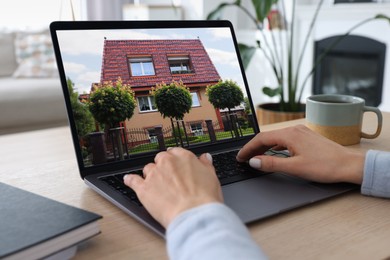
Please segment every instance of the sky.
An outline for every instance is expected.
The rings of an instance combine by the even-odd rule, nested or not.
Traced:
[[[143,29],[123,30],[64,30],[58,32],[58,39],[66,76],[70,78],[75,84],[75,88],[78,93],[89,93],[91,87],[91,83],[100,81],[104,37],[110,40],[129,39],[135,40],[150,39],[195,39],[199,37],[218,72],[223,80],[230,79],[236,82],[244,91],[244,95],[247,96],[245,90],[244,84],[230,31],[228,28],[205,28],[201,29],[193,28],[183,29],[151,29],[147,30]]]

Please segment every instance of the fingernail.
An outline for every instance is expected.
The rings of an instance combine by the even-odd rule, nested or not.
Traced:
[[[123,180],[125,183],[127,176],[128,178],[128,174],[127,174],[123,176]]]
[[[174,147],[168,147],[166,150],[168,151],[172,149]]]
[[[252,158],[249,160],[249,164],[252,168],[256,169],[260,169],[261,167],[261,160],[257,158]]]
[[[210,153],[206,153],[206,158],[212,163],[213,163],[213,159],[211,154]]]

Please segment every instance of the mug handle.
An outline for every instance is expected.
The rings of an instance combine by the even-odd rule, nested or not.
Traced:
[[[376,132],[373,134],[369,134],[362,132],[361,133],[361,137],[363,138],[372,139],[378,137],[381,132],[382,126],[382,115],[381,111],[377,108],[376,107],[364,106],[363,110],[363,114],[365,112],[373,112],[377,115],[378,123]]]

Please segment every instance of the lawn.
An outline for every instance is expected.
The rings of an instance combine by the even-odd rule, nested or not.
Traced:
[[[145,143],[147,144],[142,144],[134,147],[129,150],[130,154],[134,154],[137,153],[154,151],[158,150],[158,143]],[[208,134],[204,134],[206,135],[196,136],[189,136],[189,141],[190,145],[192,144],[199,143],[210,142],[210,138]],[[228,131],[225,131],[221,132],[216,132],[216,136],[217,140],[231,139],[233,135],[232,132]],[[176,146],[176,142],[174,138],[167,138],[165,141],[166,146],[169,147],[174,147]],[[244,136],[254,134],[254,132],[253,128],[247,128],[245,129],[241,129],[240,132]],[[185,138],[183,138],[184,142]],[[180,144],[179,140],[178,141]]]

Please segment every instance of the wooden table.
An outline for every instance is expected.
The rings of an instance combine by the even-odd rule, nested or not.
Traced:
[[[79,176],[68,127],[61,127],[44,130],[0,136],[0,181],[59,201],[95,212],[104,216],[100,223],[102,233],[80,246],[75,259],[167,259],[165,241],[134,220],[86,186]],[[257,242],[271,259],[382,259],[390,257],[390,200],[363,196],[355,192],[279,215],[250,225],[250,231]],[[359,145],[351,146],[351,149],[365,150],[370,149],[390,150],[390,113],[385,113],[382,134],[376,139],[371,140],[363,139]],[[262,132],[304,122],[304,120],[296,120],[262,127]],[[371,114],[365,121],[368,131],[374,132],[374,118]]]

